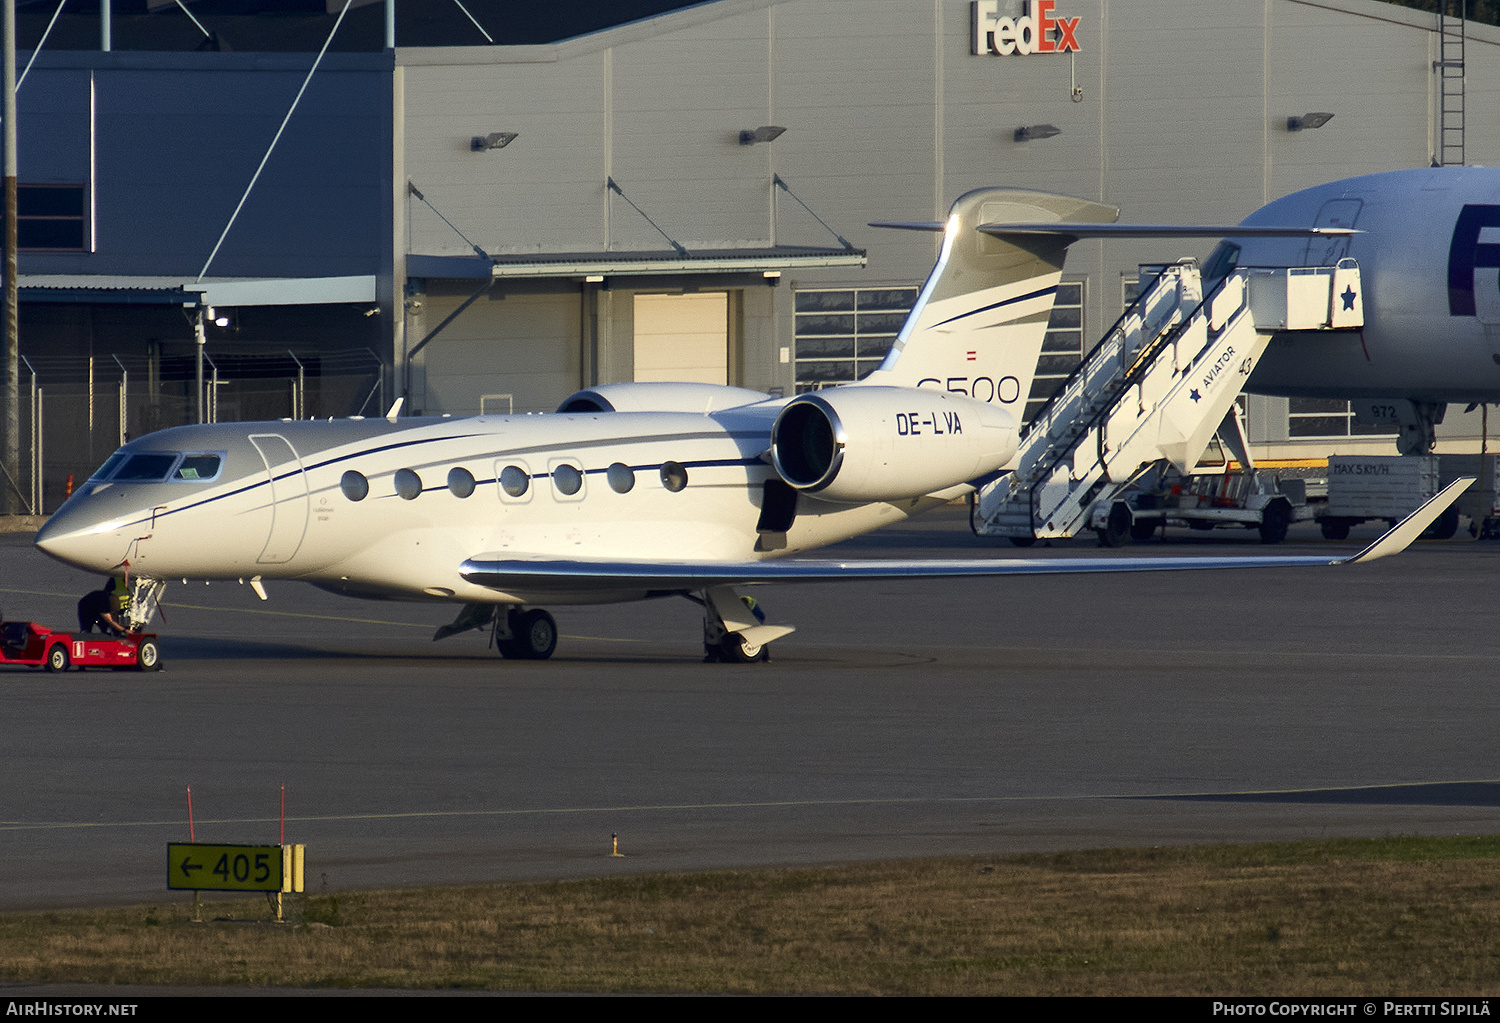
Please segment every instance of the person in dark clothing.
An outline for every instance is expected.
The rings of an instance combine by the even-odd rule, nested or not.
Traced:
[[[80,632],[90,633],[97,624],[101,632],[110,635],[123,635],[127,632],[118,615],[123,611],[120,594],[125,593],[123,579],[111,576],[100,589],[88,593],[78,602],[77,609]]]

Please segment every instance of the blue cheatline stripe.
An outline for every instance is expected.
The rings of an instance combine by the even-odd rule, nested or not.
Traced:
[[[166,511],[154,516],[144,515],[125,526],[134,525],[193,509],[246,493],[275,481],[282,481],[314,469],[319,469],[382,452],[434,443],[473,439],[487,434],[471,433],[451,436],[434,437],[396,442],[363,449],[291,470],[266,480],[260,480],[219,495]],[[589,441],[573,446],[586,448],[610,444],[633,443],[677,438],[685,441],[708,439],[740,439],[761,437],[760,431],[732,431],[724,433],[705,433],[684,437],[669,434],[644,438],[609,438]],[[687,467],[702,467],[736,465],[752,466],[759,463],[759,459],[752,457],[739,459],[702,460],[680,463]],[[494,452],[477,457],[496,461],[516,452]],[[660,469],[661,463],[654,465],[637,466],[632,469]],[[521,449],[528,452],[550,450],[547,446]],[[550,473],[532,474],[533,479],[549,479]],[[422,492],[441,490],[447,486],[425,487]],[[476,484],[497,482],[491,480],[476,480]],[[585,470],[585,472],[601,472],[606,470]]]
[[[983,312],[1032,299],[1055,294],[1058,289],[1054,286],[1010,299],[997,302],[953,317],[932,326],[940,327]]]

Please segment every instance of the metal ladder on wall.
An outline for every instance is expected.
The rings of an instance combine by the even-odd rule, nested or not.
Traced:
[[[1025,540],[1072,536],[1086,528],[1101,528],[1114,500],[1163,458],[1186,474],[1198,461],[1276,330],[1354,327],[1362,324],[1358,265],[1346,258],[1335,268],[1242,268],[1228,275],[1204,300],[1198,268],[1191,260],[1160,269],[1138,298],[1033,419],[1022,438],[1016,470],[980,491],[976,533]]]
[[[1434,166],[1465,166],[1465,0],[1456,0],[1458,16],[1449,15],[1448,11],[1455,0],[1439,0],[1438,23],[1439,59],[1433,62],[1433,70],[1438,76],[1439,124]]]

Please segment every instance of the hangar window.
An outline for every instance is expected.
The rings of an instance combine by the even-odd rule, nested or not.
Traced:
[[[1086,290],[1086,279],[1061,282],[1058,286],[1031,389],[1023,416],[1023,422],[1029,422],[1041,406],[1078,366],[1085,351],[1083,307]]]
[[[625,494],[632,490],[635,483],[635,475],[633,470],[628,466],[622,463],[617,462],[610,465],[606,472],[606,478],[611,489],[620,494]]]
[[[1375,435],[1390,435],[1389,429],[1376,424],[1361,424],[1356,421],[1349,401],[1332,399],[1289,398],[1288,436],[1293,438],[1306,437],[1337,437]]]
[[[461,467],[455,467],[449,470],[447,478],[447,486],[451,493],[460,498],[468,498],[473,494],[476,484],[475,478],[468,470]]]
[[[397,494],[404,500],[412,500],[419,496],[422,491],[423,486],[420,476],[414,471],[408,468],[403,468],[396,471],[393,477],[393,484]]]
[[[341,475],[340,486],[341,491],[346,498],[353,502],[361,501],[368,495],[369,487],[367,478],[360,472],[353,470],[348,470]]]
[[[16,223],[19,249],[33,251],[87,251],[89,247],[86,217],[87,204],[84,186],[80,184],[66,185],[47,185],[23,184],[17,186],[17,218]]]
[[[918,294],[916,287],[873,289],[809,289],[797,291],[795,298],[796,390],[800,393],[861,379],[881,365]]]
[[[507,465],[498,476],[503,493],[512,498],[519,498],[525,495],[529,488],[529,474],[523,469],[515,465]]]
[[[666,489],[672,492],[681,492],[688,484],[688,474],[686,468],[681,464],[674,461],[667,461],[661,465],[660,473],[662,484]]]

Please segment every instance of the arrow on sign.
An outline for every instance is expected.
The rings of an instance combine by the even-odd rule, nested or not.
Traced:
[[[204,869],[202,865],[192,864],[190,860],[186,858],[182,861],[181,870],[184,876],[190,876],[190,871],[197,869]]]

